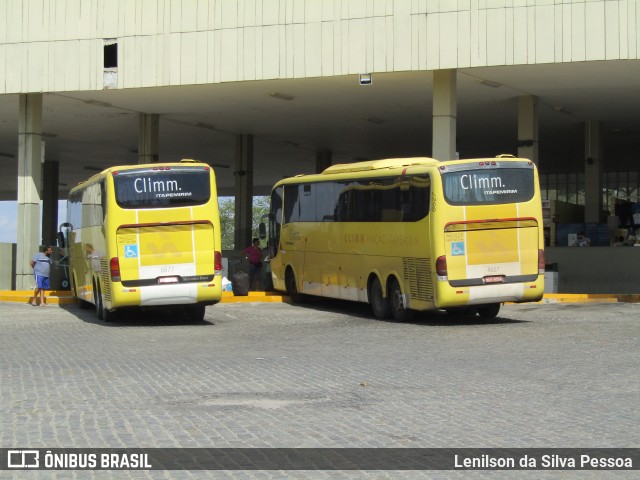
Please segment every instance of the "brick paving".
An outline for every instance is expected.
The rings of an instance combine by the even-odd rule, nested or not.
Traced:
[[[366,306],[336,302],[312,302],[301,305],[270,303],[222,304],[207,308],[206,322],[187,323],[168,312],[131,315],[112,325],[98,321],[93,313],[70,305],[36,308],[20,304],[0,303],[0,445],[5,448],[110,447],[620,447],[640,447],[640,304],[537,304],[504,306],[493,322],[472,318],[453,319],[437,313],[403,324],[372,319]],[[282,478],[283,472],[216,472],[215,478]],[[625,477],[623,472],[577,472],[581,478]],[[462,472],[425,472],[423,478],[461,478]],[[557,478],[558,472],[519,472],[528,478]],[[512,478],[507,472],[473,472],[477,477]],[[137,472],[139,478],[166,478],[162,472]],[[317,478],[344,478],[337,472],[315,472]],[[374,478],[397,478],[397,472],[376,472]],[[205,472],[181,472],[185,477],[204,478]],[[307,478],[306,472],[286,472],[288,478]],[[350,478],[366,478],[366,472],[350,472]],[[73,472],[57,472],[59,478],[74,478]],[[111,478],[109,472],[93,472],[97,478]],[[420,476],[420,472],[410,472],[406,478]],[[52,472],[42,472],[41,478],[49,478]]]

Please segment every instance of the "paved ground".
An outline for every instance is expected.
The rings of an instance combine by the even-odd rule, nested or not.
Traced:
[[[640,447],[640,304],[538,304],[504,306],[498,318],[487,323],[472,317],[453,321],[443,315],[424,316],[406,324],[372,320],[366,306],[333,302],[294,306],[286,304],[229,304],[207,307],[206,322],[186,324],[168,314],[128,317],[113,325],[97,321],[93,313],[72,306],[36,308],[20,304],[0,303],[0,447],[583,447]],[[284,473],[216,473],[215,478],[281,478]],[[207,472],[139,472],[138,477],[164,478],[182,475],[203,478]],[[627,472],[577,472],[580,478],[632,478]],[[528,478],[566,478],[570,472],[537,472],[517,473]],[[469,478],[460,472],[426,472],[422,478]],[[350,473],[349,477],[397,478],[398,472]],[[472,472],[475,477],[512,478],[514,472]],[[313,474],[322,478],[344,478],[337,472]],[[305,472],[286,472],[286,477],[307,478]],[[75,477],[74,472],[59,472],[59,478]],[[98,478],[110,477],[110,472],[94,472]],[[411,471],[409,478],[422,475]]]

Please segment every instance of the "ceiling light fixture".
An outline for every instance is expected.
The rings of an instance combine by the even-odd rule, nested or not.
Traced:
[[[15,158],[15,155],[13,154],[8,153],[4,152],[0,152],[0,157]]]
[[[192,122],[191,125],[196,127],[201,128],[212,130],[215,130],[215,127],[213,125],[201,122]]]
[[[377,125],[384,123],[384,119],[379,118],[375,117],[367,116],[362,118],[364,119],[362,120],[375,124],[379,124]]]
[[[561,106],[553,106],[554,111],[561,113],[567,114],[571,114],[572,112]]]
[[[282,100],[290,101],[294,99],[295,97],[290,95],[278,92],[272,92],[268,94],[268,95],[274,98],[276,98]]]
[[[503,86],[503,84],[496,82],[484,79],[478,82],[478,83],[487,87],[494,88],[498,88],[502,86]]]
[[[109,103],[96,100],[85,100],[84,103],[95,106],[104,107],[112,107],[112,104]]]

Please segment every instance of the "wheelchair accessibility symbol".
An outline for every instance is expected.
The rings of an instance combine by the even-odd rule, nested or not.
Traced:
[[[138,251],[138,245],[125,245],[124,248],[124,254],[125,258],[136,258],[139,256]]]
[[[461,256],[465,254],[465,251],[464,242],[452,242],[451,245],[452,256]]]

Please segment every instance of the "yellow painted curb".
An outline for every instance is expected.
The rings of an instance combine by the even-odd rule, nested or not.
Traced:
[[[255,302],[270,303],[276,303],[289,302],[289,297],[271,292],[251,292],[246,296],[236,296],[231,292],[224,291],[222,295],[221,303],[251,303]],[[28,304],[33,300],[33,291],[27,290],[21,290],[19,291],[0,291],[0,301],[5,302],[23,303]],[[75,303],[75,299],[72,296],[70,291],[61,291],[51,290],[45,292],[45,302],[52,305],[69,304]]]
[[[570,294],[555,293],[551,294],[544,294],[543,299],[539,303],[615,303],[619,302],[634,303],[640,303],[640,294]],[[221,303],[252,303],[256,302],[267,303],[274,303],[291,302],[288,296],[273,292],[249,292],[247,296],[236,296],[231,292],[225,290],[222,295]],[[0,291],[0,301],[6,302],[23,303],[30,303],[33,298],[33,291],[22,291]],[[53,305],[68,304],[73,304],[75,300],[69,291],[64,291],[50,290],[45,293],[46,302]]]
[[[543,302],[555,303],[615,303],[619,302],[636,303],[640,302],[640,294],[575,294],[554,293],[550,294],[544,294]]]
[[[0,291],[0,301],[19,303],[23,303],[27,304],[32,302],[34,292],[30,290],[22,290],[20,291]],[[64,291],[50,290],[45,292],[45,303],[52,305],[69,304],[74,303],[74,300],[69,291]]]

